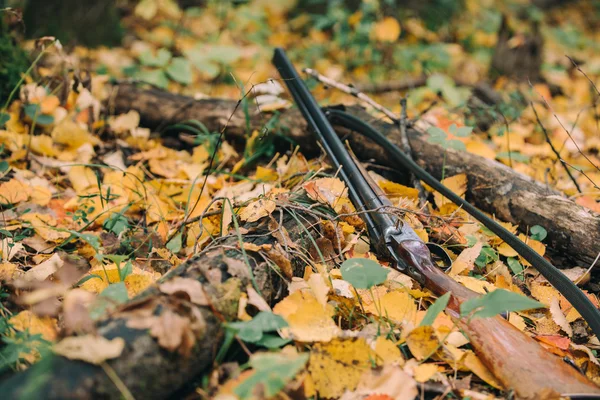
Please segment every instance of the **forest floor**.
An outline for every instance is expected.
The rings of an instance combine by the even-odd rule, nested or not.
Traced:
[[[18,92],[8,99],[0,115],[0,210],[1,348],[0,367],[5,378],[28,368],[53,353],[99,365],[119,360],[124,341],[98,336],[96,327],[150,287],[203,304],[206,295],[189,277],[168,283],[160,278],[201,251],[213,248],[222,236],[239,235],[238,251],[261,255],[284,282],[285,293],[273,305],[261,297],[254,276],[242,286],[233,318],[222,323],[233,339],[215,350],[215,357],[188,395],[192,398],[275,398],[412,399],[417,395],[482,398],[509,396],[472,350],[468,340],[441,309],[430,309],[437,297],[414,280],[397,272],[372,252],[365,228],[325,156],[306,158],[294,143],[278,144],[286,132],[269,129],[279,114],[294,106],[271,62],[274,47],[285,47],[299,70],[309,67],[334,80],[363,88],[374,100],[399,116],[401,98],[406,95],[408,116],[436,126],[428,130],[430,143],[499,161],[557,191],[594,213],[600,213],[600,93],[596,85],[600,72],[599,31],[591,24],[599,12],[588,2],[544,11],[526,6],[530,18],[538,20],[544,43],[541,82],[520,82],[501,76],[491,85],[503,101],[483,111],[468,106],[473,87],[487,78],[502,14],[515,16],[518,3],[465,0],[465,8],[442,23],[429,16],[385,17],[374,2],[364,2],[357,12],[334,6],[317,15],[293,9],[293,2],[255,1],[241,5],[210,1],[206,7],[182,10],[171,0],[143,0],[121,20],[126,30],[122,48],[63,47],[51,38],[23,43],[36,59]],[[542,302],[546,308],[508,313],[509,322],[556,354],[570,359],[593,381],[600,384],[600,364],[596,358],[600,343],[574,308],[512,248],[438,193],[429,190],[426,205],[419,204],[418,190],[400,184],[374,160],[364,160],[376,181],[423,240],[452,237],[442,243],[455,262],[447,274],[481,295],[502,288]],[[221,131],[207,129],[202,120],[187,120],[160,130],[188,134],[189,141],[183,144],[146,127],[136,110],[113,116],[111,106],[117,83],[139,82],[197,99],[224,98],[235,100],[246,114],[264,113],[265,129],[247,131],[245,143],[225,140]],[[166,321],[139,314],[136,323],[150,333],[164,349],[186,356],[195,344],[199,320],[181,317]],[[317,216],[316,252],[288,243],[279,210],[290,209]],[[589,265],[558,265],[598,306],[600,283]],[[361,103],[354,97],[307,77],[312,92],[322,105]],[[538,224],[518,233],[517,225],[502,223],[542,255],[546,254],[546,228]],[[273,244],[258,245],[244,238],[256,221],[282,233]],[[376,261],[377,267],[365,267],[368,286],[345,272],[344,261],[360,258]],[[467,192],[467,174],[458,174],[441,180],[461,197]],[[400,91],[374,91],[372,86],[401,81],[407,86]],[[529,33],[516,21],[512,45],[518,47]],[[124,397],[133,396],[116,376],[112,378]],[[380,111],[366,107],[373,116],[386,118]],[[444,355],[424,350],[444,348]],[[436,218],[445,224],[429,225]]]

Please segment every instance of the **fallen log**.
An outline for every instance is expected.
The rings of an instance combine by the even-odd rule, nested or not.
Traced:
[[[427,141],[427,136],[421,130],[409,129],[408,134],[415,161],[437,178],[463,173],[468,175],[467,199],[481,209],[495,215],[501,220],[517,224],[524,233],[533,225],[542,225],[549,232],[546,241],[548,248],[553,250],[550,255],[556,265],[576,265],[586,267],[592,264],[600,250],[600,216],[566,198],[563,194],[544,185],[500,163],[469,153],[444,149]],[[235,101],[215,99],[197,100],[159,90],[145,90],[126,84],[116,87],[108,108],[117,114],[135,110],[141,114],[141,125],[155,129],[188,119],[199,119],[211,130],[219,131],[223,129],[227,139],[235,141],[245,140],[247,126],[244,113]],[[291,109],[280,113],[276,128],[300,145],[305,153],[318,151],[316,142],[297,109]],[[377,160],[379,164],[395,167],[384,150],[356,134],[340,131],[349,141],[353,149],[360,158]],[[400,134],[394,125],[376,120],[359,107],[353,106],[349,111],[372,123],[394,142],[400,144]],[[270,117],[265,114],[253,111],[249,123],[252,129],[262,129]]]
[[[124,350],[119,357],[105,361],[105,365],[100,366],[55,355],[48,356],[24,372],[16,374],[0,384],[0,391],[3,399],[37,398],[52,399],[77,399],[132,398],[122,391],[126,388],[135,399],[165,399],[212,365],[219,350],[223,337],[222,321],[234,321],[237,317],[238,303],[241,295],[250,283],[249,270],[238,247],[238,236],[233,234],[215,246],[182,264],[162,278],[160,282],[172,282],[178,278],[191,278],[201,283],[204,291],[211,301],[209,305],[199,306],[188,301],[181,301],[177,294],[168,295],[161,292],[157,286],[150,288],[128,303],[118,311],[97,325],[97,333],[108,339],[123,338],[125,342]],[[145,329],[131,328],[131,322],[143,307],[152,316],[160,316],[167,312],[175,312],[178,317],[189,318],[193,314],[195,322],[200,322],[201,329],[194,331],[196,338],[191,347],[184,349],[186,354],[182,355],[182,347],[175,351],[170,351],[160,346],[158,341]],[[286,285],[263,256],[256,252],[246,251],[260,293],[271,305],[281,299],[286,293]],[[287,230],[290,241],[309,251],[312,245],[307,236],[316,232],[310,227],[316,219],[304,214],[299,218],[305,221],[306,226],[300,224],[290,214],[284,213],[281,227]],[[280,230],[273,232],[264,219],[259,226],[255,223],[244,226],[252,232],[244,237],[244,242],[258,245],[274,245],[279,242],[275,237]],[[302,275],[306,264],[290,255],[294,275]],[[176,323],[165,327],[175,336]]]

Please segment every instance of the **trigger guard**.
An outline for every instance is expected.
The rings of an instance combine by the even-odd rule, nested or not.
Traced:
[[[428,242],[426,245],[431,253],[436,256],[437,256],[437,258],[441,259],[444,265],[442,268],[445,272],[446,271],[451,268],[453,262],[446,250],[440,246],[434,243]]]

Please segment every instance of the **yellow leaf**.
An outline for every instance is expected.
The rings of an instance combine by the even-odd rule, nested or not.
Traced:
[[[465,173],[446,178],[440,181],[453,192],[459,196],[463,198],[467,188],[467,178]],[[450,203],[450,201],[443,196],[438,192],[434,192],[434,196],[435,204],[440,207],[445,203]]]
[[[502,255],[506,257],[514,257],[518,256],[518,253],[511,247],[505,242],[504,242],[498,246],[497,249],[500,255]]]
[[[468,288],[478,293],[483,294],[490,292],[496,289],[494,285],[489,282],[482,280],[469,276],[457,275],[454,279]]]
[[[52,157],[56,156],[60,153],[53,147],[53,142],[50,136],[46,135],[31,136],[31,150],[36,153],[42,155]]]
[[[471,271],[474,267],[474,263],[483,248],[483,244],[481,242],[477,242],[473,246],[462,251],[457,258],[453,263],[450,273],[451,276],[455,276],[460,274],[465,271]]]
[[[406,291],[394,290],[384,295],[381,298],[378,305],[382,317],[386,317],[398,323],[407,322],[414,322],[416,316],[417,308],[416,304],[411,296]]]
[[[397,40],[400,35],[401,31],[400,24],[395,18],[391,17],[387,17],[382,20],[376,23],[373,27],[373,32],[374,36],[377,41],[388,42],[393,42]]]
[[[261,218],[271,214],[276,208],[276,203],[273,201],[265,198],[261,198],[248,204],[247,206],[243,208],[239,215],[240,219],[247,222],[253,222],[257,221]]]
[[[310,198],[321,203],[328,204],[332,207],[335,208],[340,199],[346,192],[346,188],[343,182],[337,178],[321,178],[305,183],[303,186]]]
[[[98,336],[88,335],[73,337],[68,337],[62,340],[53,347],[53,351],[58,354],[70,359],[81,360],[96,365],[100,364],[106,360],[116,358],[120,356],[125,346],[125,342],[123,338],[119,337],[109,340],[102,336]]]
[[[464,357],[462,361],[465,366],[466,367],[484,381],[495,388],[499,389],[503,389],[503,386],[485,366],[473,352],[469,350]]]
[[[535,299],[546,305],[550,305],[552,303],[552,299],[555,298],[560,299],[560,294],[555,288],[537,283],[534,282],[530,288],[531,294]]]
[[[406,342],[411,352],[417,360],[422,361],[427,359],[437,353],[441,346],[441,345],[433,327],[428,325],[426,326],[419,326],[411,331],[406,338]]]
[[[339,327],[335,324],[332,318],[334,313],[333,307],[328,304],[323,307],[310,291],[297,291],[285,298],[272,309],[274,313],[282,316],[288,322],[289,327],[284,329],[282,333],[286,336],[290,336],[295,340],[303,342],[317,342],[315,341],[327,342],[336,337],[341,331]]]
[[[8,281],[12,280],[12,278],[17,269],[17,265],[12,263],[6,262],[2,263],[0,263],[0,281]]]
[[[21,220],[29,222],[34,230],[45,240],[49,242],[57,242],[67,238],[71,235],[68,232],[62,231],[57,228],[57,221],[48,214],[28,213],[21,216]]]
[[[99,140],[85,129],[81,128],[77,123],[67,118],[65,118],[61,123],[55,126],[51,133],[53,141],[56,143],[65,145],[72,149],[76,149],[87,143],[94,145],[98,144]]]
[[[546,248],[546,247],[542,242],[529,238],[523,234],[519,234],[519,238],[532,248],[535,252],[536,251],[539,255],[544,256]],[[531,266],[531,264],[526,260],[523,257],[519,256],[519,258],[521,262],[524,266]]]
[[[151,276],[147,275],[131,274],[125,278],[124,282],[127,289],[128,295],[130,298],[134,297],[150,286],[154,281]]]
[[[31,188],[27,185],[18,180],[13,178],[6,182],[0,184],[0,204],[16,204],[20,202],[25,201],[28,199],[31,192]]]
[[[52,198],[52,194],[50,190],[44,187],[40,186],[32,186],[30,195],[31,197],[31,201],[36,204],[41,206],[45,206],[49,203]]]
[[[354,340],[342,340],[336,339],[328,343],[320,343],[313,346],[310,356],[308,369],[316,390],[324,398],[338,398],[347,390],[351,391],[356,388],[363,373],[370,369],[371,361],[374,357],[373,351],[362,338]]]
[[[466,143],[466,148],[468,152],[484,157],[491,160],[495,159],[496,155],[495,151],[490,148],[489,146],[484,143],[478,141],[472,140],[468,140]]]
[[[74,190],[78,194],[83,193],[85,189],[96,186],[98,186],[98,181],[96,176],[94,172],[91,168],[77,165],[72,167],[71,168],[68,173],[69,180],[70,180]]]
[[[267,181],[265,182],[276,181],[279,177],[279,176],[276,171],[270,168],[266,168],[261,166],[258,166],[256,170],[255,177],[258,180]]]
[[[390,181],[381,179],[378,183],[379,187],[387,194],[394,197],[406,197],[414,200],[418,200],[418,190],[414,188],[409,187]]]
[[[438,366],[436,364],[427,363],[421,364],[417,366],[414,370],[414,379],[418,382],[423,383],[429,381],[435,374],[439,372]]]
[[[378,365],[393,363],[399,363],[403,364],[404,360],[402,354],[397,345],[392,342],[391,340],[387,339],[383,336],[378,336],[375,342],[375,348],[374,350],[378,358],[377,359]]]
[[[43,317],[38,317],[29,310],[25,310],[10,318],[9,322],[15,330],[23,332],[22,331],[28,330],[29,333],[33,335],[40,334],[46,341],[54,341],[57,337],[57,322],[55,318]]]

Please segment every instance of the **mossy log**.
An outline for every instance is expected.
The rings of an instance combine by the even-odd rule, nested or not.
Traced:
[[[115,376],[122,381],[133,397],[139,399],[163,399],[169,397],[212,365],[223,339],[222,319],[230,321],[236,318],[240,296],[250,283],[249,273],[238,245],[238,236],[233,234],[208,250],[179,266],[164,277],[162,283],[178,277],[195,279],[200,282],[211,301],[210,306],[197,306],[187,302],[203,316],[204,327],[187,356],[162,348],[146,329],[134,329],[126,325],[131,315],[123,310],[135,311],[137,305],[141,305],[150,300],[163,300],[152,312],[157,316],[164,312],[170,297],[162,292],[155,286],[147,290],[97,325],[97,333],[108,339],[121,338],[125,339],[125,349],[119,357],[105,362],[104,367],[58,356],[49,356],[24,372],[15,374],[0,384],[3,399],[41,398],[48,399],[121,399],[124,393],[115,384]],[[273,305],[287,293],[287,285],[261,254],[246,251],[260,294]],[[301,225],[291,215],[284,213],[282,219],[282,227],[286,229],[292,241],[309,251],[312,242],[306,238],[308,233],[315,234],[311,227],[315,220],[307,214],[300,217],[307,225]],[[244,226],[252,232],[244,237],[244,242],[260,245],[277,243],[264,218],[261,224],[254,223]],[[306,264],[288,254],[295,274],[302,275]],[[235,270],[245,270],[247,275],[231,273]],[[237,268],[231,268],[232,263],[237,263]],[[179,310],[178,315],[187,316]]]
[[[532,226],[541,224],[548,232],[547,243],[551,258],[558,267],[573,265],[589,267],[600,251],[600,216],[566,198],[563,194],[514,170],[503,164],[470,153],[444,149],[427,141],[427,134],[412,128],[408,133],[414,159],[431,174],[438,178],[463,173],[468,175],[467,199],[482,210],[495,215],[501,220],[517,224],[524,233]],[[124,113],[134,109],[140,113],[142,125],[155,129],[188,119],[197,119],[214,131],[224,130],[225,136],[232,141],[244,141],[246,133],[246,119],[243,111],[235,101],[216,99],[197,100],[159,90],[145,90],[129,84],[116,87],[107,109],[117,113]],[[320,151],[312,134],[297,109],[291,109],[280,113],[275,129],[299,144],[304,152],[315,154]],[[349,141],[353,149],[361,159],[374,159],[378,163],[392,168],[396,166],[384,150],[357,134],[340,130],[340,134]],[[349,111],[372,123],[393,142],[400,143],[399,133],[394,125],[375,120],[359,107],[352,106]],[[252,129],[262,129],[270,116],[251,109],[250,124]]]

